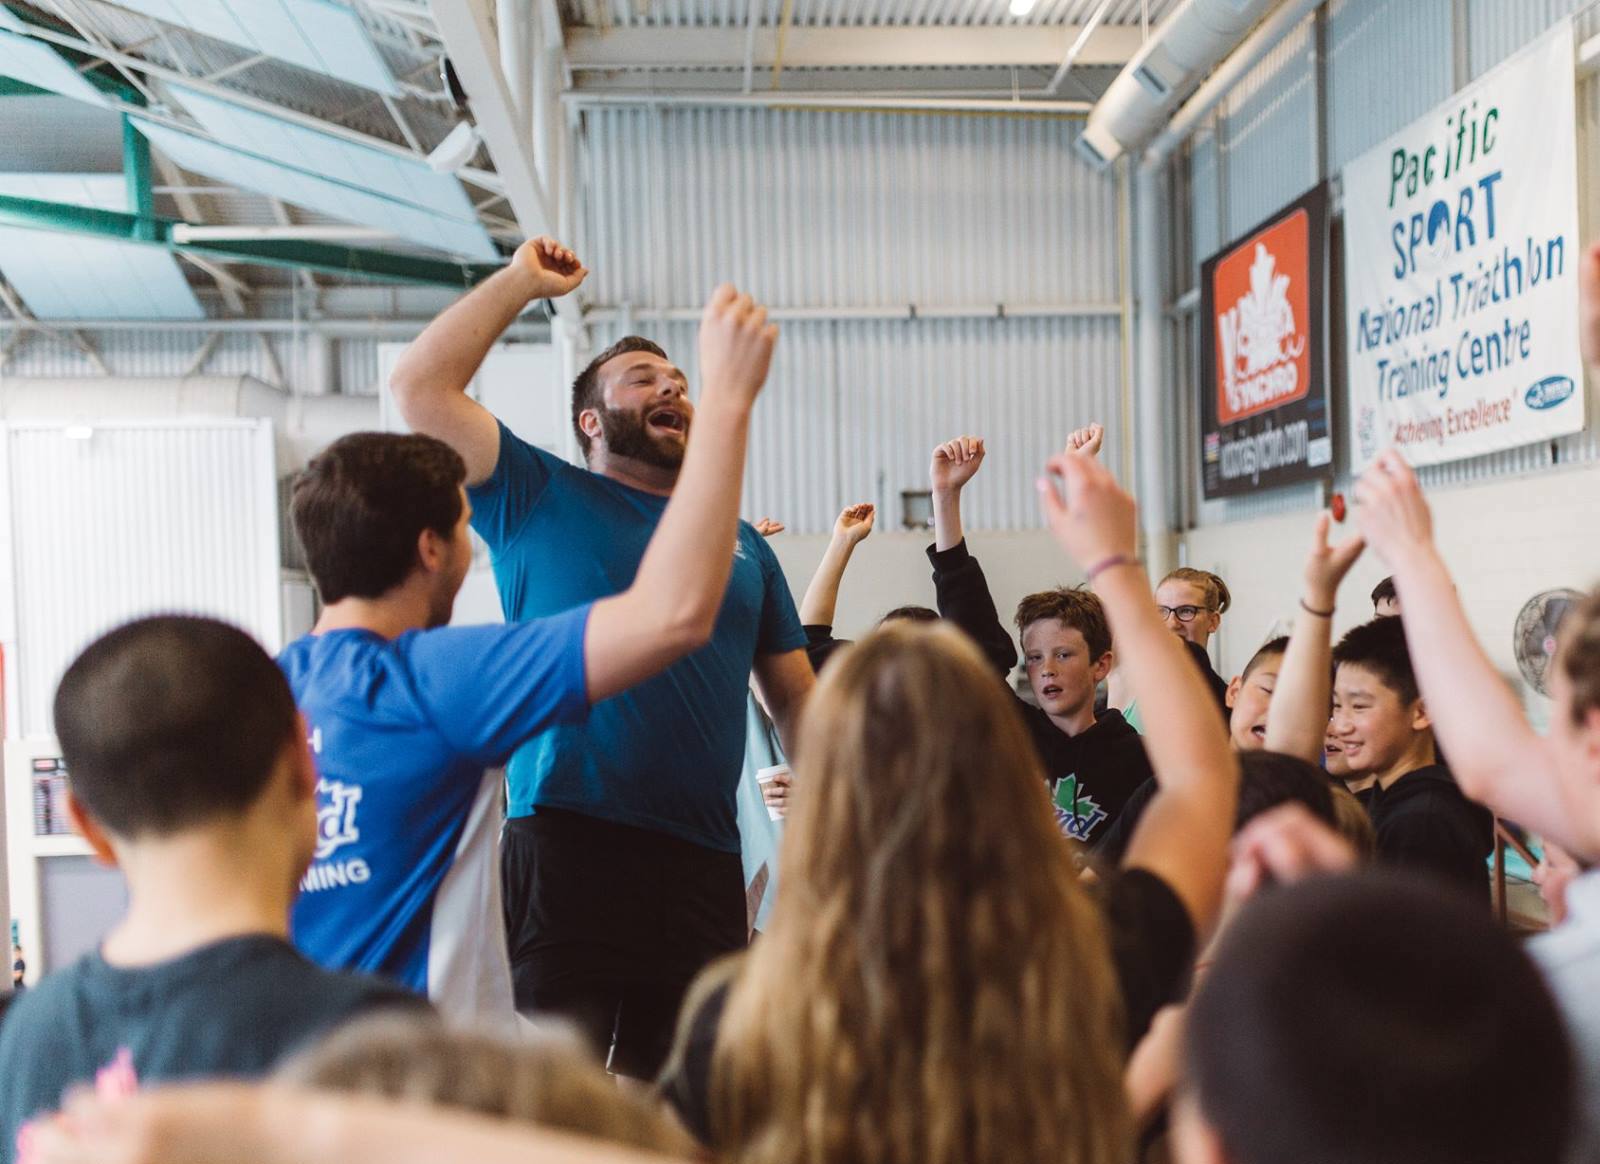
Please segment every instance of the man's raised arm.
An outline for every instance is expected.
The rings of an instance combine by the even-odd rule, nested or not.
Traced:
[[[468,486],[480,484],[493,472],[499,456],[499,428],[494,416],[464,393],[492,346],[525,308],[534,300],[561,297],[576,289],[588,273],[575,255],[551,238],[539,237],[523,243],[510,263],[440,314],[406,350],[393,370],[389,384],[404,421],[415,431],[445,441],[466,461]]]

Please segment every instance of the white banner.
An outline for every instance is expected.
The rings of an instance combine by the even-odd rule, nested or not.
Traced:
[[[1580,257],[1576,163],[1574,34],[1569,20],[1416,122],[1349,164],[1342,173],[1349,442],[1352,468],[1359,473],[1385,446],[1395,446],[1414,464],[1442,463],[1580,431],[1585,424],[1585,393],[1578,339],[1577,268]]]

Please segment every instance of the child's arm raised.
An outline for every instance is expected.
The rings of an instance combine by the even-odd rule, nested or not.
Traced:
[[[1132,498],[1119,488],[1106,467],[1080,452],[1066,451],[1049,461],[1049,472],[1064,484],[1064,496],[1050,475],[1038,481],[1043,509],[1055,538],[1084,570],[1104,603],[1118,655],[1150,725],[1144,741],[1159,787],[1129,845],[1124,866],[1146,869],[1160,877],[1183,901],[1203,941],[1216,921],[1228,865],[1228,847],[1236,812],[1239,769],[1207,686],[1177,638],[1167,630],[1157,612],[1147,577],[1136,559],[1136,510]]]

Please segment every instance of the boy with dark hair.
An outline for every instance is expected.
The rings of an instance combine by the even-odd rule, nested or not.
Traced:
[[[1062,587],[1025,596],[1015,613],[1027,674],[1037,705],[1017,700],[1051,785],[1058,820],[1065,835],[1090,844],[1118,817],[1131,795],[1154,774],[1139,735],[1115,709],[1095,714],[1096,689],[1112,668],[1112,638],[1099,596],[1088,590]],[[960,437],[935,448],[930,472],[935,520],[935,544],[928,549],[940,614],[965,630],[978,644],[1004,679],[1016,663],[1016,649],[998,614],[981,567],[968,550],[961,526],[960,493],[981,465],[986,452],[981,438]]]
[[[1376,836],[1376,853],[1380,862],[1430,871],[1488,903],[1489,887],[1486,862],[1493,849],[1493,818],[1485,809],[1465,799],[1447,768],[1437,762],[1431,721],[1419,693],[1401,620],[1384,616],[1350,630],[1333,649],[1335,671],[1331,736],[1338,742],[1349,769],[1349,779],[1373,778],[1368,808]]]
[[[1187,1082],[1177,1105],[1173,1127],[1179,1164],[1459,1164],[1464,1161],[1516,1160],[1521,1164],[1560,1164],[1573,1122],[1573,1058],[1552,994],[1518,943],[1479,909],[1421,883],[1384,873],[1337,878],[1319,877],[1264,894],[1247,906],[1225,932],[1188,1013],[1186,1036]]]
[[[1318,821],[1332,827],[1337,824],[1333,789],[1325,773],[1318,767],[1300,758],[1257,748],[1244,751],[1235,748],[1240,766],[1238,808],[1235,824],[1236,833],[1256,817],[1281,804],[1298,802]],[[1118,819],[1103,833],[1094,850],[1097,865],[1108,868],[1121,864],[1129,841],[1149,804],[1160,790],[1153,778],[1141,786],[1129,799]]]
[[[317,843],[316,778],[289,686],[269,656],[244,631],[206,618],[165,616],[127,624],[91,644],[66,671],[55,696],[54,724],[69,771],[68,806],[75,826],[102,862],[122,869],[129,889],[130,909],[96,951],[46,977],[14,1002],[0,1031],[0,1159],[11,1159],[19,1128],[29,1118],[57,1107],[70,1087],[88,1084],[125,1091],[148,1082],[215,1076],[260,1076],[298,1044],[359,1013],[381,1006],[422,1007],[422,1001],[386,983],[319,970],[288,944],[290,902]]]
[[[1289,641],[1288,636],[1279,636],[1263,644],[1251,657],[1241,674],[1229,682],[1225,694],[1225,703],[1229,713],[1230,738],[1236,750],[1243,752],[1266,747],[1269,713],[1279,672]]]
[[[315,459],[293,488],[293,517],[326,608],[312,633],[287,647],[281,660],[308,720],[320,775],[319,844],[295,916],[295,938],[320,964],[382,973],[430,996],[450,1018],[512,1021],[514,1001],[497,866],[501,784],[495,769],[528,739],[556,724],[582,722],[592,706],[649,677],[708,642],[735,562],[741,475],[751,407],[763,381],[775,338],[757,309],[738,310],[730,293],[709,305],[700,333],[706,374],[698,436],[686,451],[681,477],[629,586],[620,593],[543,618],[502,626],[444,627],[471,558],[465,463],[447,444],[428,436],[370,433],[344,437]]]

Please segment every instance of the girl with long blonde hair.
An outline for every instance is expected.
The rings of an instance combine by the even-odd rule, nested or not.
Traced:
[[[809,786],[790,818],[772,924],[738,970],[725,1009],[713,1067],[712,1116],[717,1141],[750,1164],[985,1164],[1109,1164],[1126,1159],[1129,1127],[1120,1090],[1122,1009],[1098,909],[1085,892],[1049,811],[1044,782],[1025,730],[976,649],[954,628],[884,627],[838,659],[807,712],[799,749]]]
[[[1162,788],[1128,847],[1127,869],[1096,901],[1078,879],[1074,848],[1056,829],[1041,769],[1023,723],[975,645],[952,626],[884,626],[835,658],[809,700],[797,749],[794,803],[780,859],[780,888],[768,929],[747,953],[708,972],[690,996],[664,1090],[694,1132],[735,1164],[1111,1164],[1131,1158],[1131,1126],[1120,1081],[1128,1049],[1183,978],[1199,932],[1210,928],[1224,872],[1238,775],[1224,733],[1195,670],[1155,614],[1149,584],[1132,566],[1133,504],[1108,480],[1090,474],[1095,487],[1079,493],[1090,535],[1069,522],[1056,532],[1069,551],[1107,574],[1107,612],[1141,658],[1130,669],[1167,723],[1149,745]],[[1093,462],[1067,453],[1056,471],[1099,470]]]

